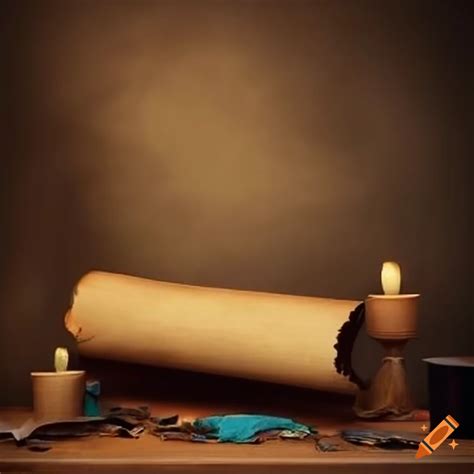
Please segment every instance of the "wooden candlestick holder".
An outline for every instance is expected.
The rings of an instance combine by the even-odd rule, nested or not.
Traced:
[[[385,351],[381,366],[367,389],[359,391],[354,409],[358,416],[364,418],[374,418],[383,417],[389,419],[402,419],[409,418],[414,408],[408,385],[407,377],[403,354],[403,349],[408,341],[416,337],[418,314],[418,303],[419,295],[372,295],[365,301],[367,331],[370,336],[382,345]]]

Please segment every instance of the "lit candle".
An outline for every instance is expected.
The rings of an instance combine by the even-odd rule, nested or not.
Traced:
[[[390,261],[388,262],[384,262],[382,267],[381,274],[381,281],[383,290],[385,295],[397,295],[400,293],[401,283],[401,272],[399,264],[395,262]]]
[[[366,308],[366,320],[368,333],[373,337],[381,339],[406,339],[415,337],[416,333],[419,294],[400,294],[401,282],[401,271],[398,263],[391,261],[383,262],[381,273],[381,282],[384,294],[375,294],[369,295],[365,302]]]
[[[67,349],[63,347],[57,347],[54,353],[54,361],[55,371],[47,372],[31,372],[33,391],[33,397],[34,415],[35,419],[46,420],[64,420],[82,416],[83,412],[83,403],[85,387],[85,372],[68,370],[68,363],[69,357]]]

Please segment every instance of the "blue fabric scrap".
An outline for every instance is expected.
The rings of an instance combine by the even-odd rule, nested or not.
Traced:
[[[214,438],[221,442],[246,443],[253,442],[259,433],[274,430],[285,430],[302,433],[309,435],[314,432],[310,426],[304,425],[287,418],[262,415],[240,414],[238,415],[233,415],[213,416],[196,419],[193,424],[194,428],[199,432],[204,434],[209,438]]]
[[[101,391],[100,382],[96,380],[88,381],[87,380],[86,384],[84,400],[84,412],[85,416],[93,417],[100,416],[99,396]]]

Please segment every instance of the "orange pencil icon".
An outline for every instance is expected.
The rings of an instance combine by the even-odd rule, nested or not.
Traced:
[[[445,419],[438,424],[420,443],[416,456],[417,459],[432,454],[445,440],[459,425],[459,424],[452,416],[448,415]]]

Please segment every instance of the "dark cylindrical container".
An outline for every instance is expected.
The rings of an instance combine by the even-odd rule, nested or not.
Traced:
[[[444,357],[423,359],[428,365],[429,402],[430,406],[430,430],[436,427],[447,415],[451,415],[460,425],[452,434],[451,438],[468,439],[474,439],[474,355],[465,357]]]

